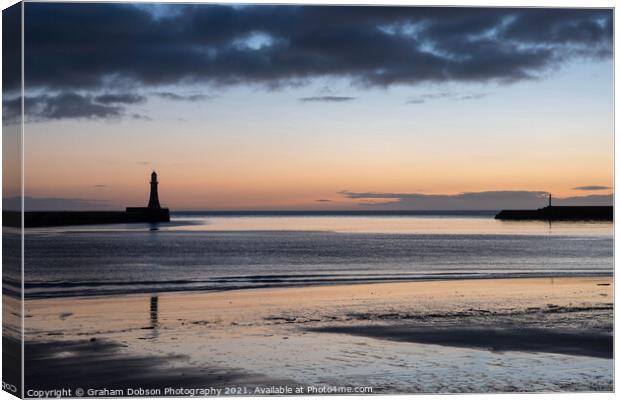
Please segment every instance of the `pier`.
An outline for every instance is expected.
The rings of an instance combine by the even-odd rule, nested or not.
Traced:
[[[147,207],[127,207],[125,211],[24,211],[24,228],[76,225],[107,224],[134,223],[145,223],[170,222],[170,213],[168,208],[162,208],[159,203],[157,174],[153,171],[151,175],[149,201]],[[3,211],[3,225],[11,227],[21,227],[21,212],[17,211]]]
[[[495,216],[495,219],[502,220],[533,220],[556,221],[613,221],[613,206],[548,206],[535,210],[503,210]]]

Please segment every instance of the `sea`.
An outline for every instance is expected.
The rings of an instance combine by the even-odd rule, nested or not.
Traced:
[[[495,211],[468,212],[172,212],[171,223],[73,226],[29,229],[25,233],[24,284],[26,298],[118,295],[148,293],[237,290],[241,289],[427,280],[570,276],[609,276],[613,274],[613,222],[597,222],[498,221],[494,219]],[[3,285],[5,292],[19,291],[19,277],[4,276]]]

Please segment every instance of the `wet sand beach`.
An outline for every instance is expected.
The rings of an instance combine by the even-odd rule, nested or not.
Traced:
[[[613,390],[612,304],[613,284],[610,277],[438,281],[247,290],[210,293],[162,294],[60,299],[27,300],[26,309],[26,389],[54,389],[60,377],[69,377],[68,385],[87,383],[92,388],[155,387],[227,387],[232,385],[253,388],[282,384],[305,385],[372,386],[373,393],[604,390]]]

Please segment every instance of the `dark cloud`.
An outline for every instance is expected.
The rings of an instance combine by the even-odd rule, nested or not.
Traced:
[[[10,124],[20,122],[21,112],[21,97],[7,98],[3,97],[2,107],[3,113],[3,124]]]
[[[135,119],[151,119],[147,116],[136,113],[128,114],[125,110],[125,105],[144,102],[146,97],[135,95],[113,94],[106,94],[94,96],[70,92],[64,92],[54,95],[46,95],[24,96],[24,114],[28,122],[51,120],[74,119],[102,119],[126,117],[131,117]],[[9,121],[18,121],[21,111],[21,101],[19,97],[3,100],[3,118]]]
[[[539,77],[574,58],[609,59],[612,54],[612,9],[477,8],[268,6],[248,6],[240,7],[194,4],[167,5],[168,14],[159,9],[157,16],[146,6],[137,7],[127,4],[103,4],[27,3],[26,8],[26,83],[28,88],[67,91],[114,89],[120,85],[150,86],[204,83],[216,85],[255,84],[271,87],[303,83],[318,77],[342,77],[360,85],[385,87],[390,85],[453,81],[466,82],[511,82]]]
[[[607,10],[591,10],[569,9],[556,10],[552,9],[530,9],[526,11],[527,18],[518,18],[506,26],[501,35],[525,43],[537,44],[542,36],[547,43],[556,44],[580,43],[586,45],[590,44],[595,46],[610,39],[613,32],[613,20]],[[583,18],[583,12],[591,13],[593,18]]]
[[[311,97],[305,97],[298,99],[302,102],[344,102],[351,101],[355,99],[355,97],[341,96],[313,96]]]
[[[2,60],[2,80],[3,92],[9,90],[15,90],[19,88],[21,84],[22,59],[21,36],[22,17],[21,8],[21,2],[2,10],[2,45],[3,49]]]
[[[611,187],[598,185],[591,185],[589,186],[581,186],[573,188],[573,190],[590,191],[607,190],[611,189]]]
[[[157,96],[168,100],[179,101],[185,101],[194,102],[208,100],[212,99],[212,96],[201,94],[194,94],[184,95],[171,92],[156,92],[152,94]]]
[[[147,100],[145,96],[136,94],[126,93],[106,93],[101,95],[94,97],[94,101],[98,103],[107,104],[131,104],[142,103]]]
[[[488,210],[511,209],[536,209],[547,205],[548,193],[539,191],[499,191],[469,192],[454,194],[441,194],[397,193],[362,192],[343,191],[339,193],[348,198],[361,200],[360,205],[381,209],[408,210]],[[593,195],[591,196],[560,198],[554,198],[553,205],[613,205],[613,199],[611,195]]]
[[[98,185],[93,185],[93,187],[98,188],[105,188],[108,186],[104,184],[96,184]]]
[[[122,113],[122,107],[114,105],[97,104],[93,101],[92,97],[70,92],[51,96],[45,95],[34,97],[26,97],[24,114],[27,120],[35,119],[51,119],[53,120],[71,118],[83,118],[92,119],[99,118],[120,117]]]
[[[331,200],[327,199],[318,199],[314,201],[318,202],[331,202]]]

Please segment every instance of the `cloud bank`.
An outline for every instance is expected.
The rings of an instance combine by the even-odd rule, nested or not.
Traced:
[[[93,106],[92,98],[103,92],[135,92],[137,88],[159,88],[163,86],[201,84],[217,86],[256,85],[272,89],[302,84],[318,78],[343,78],[360,87],[383,87],[439,82],[511,82],[538,78],[574,59],[610,59],[612,55],[612,11],[603,9],[372,7],[310,6],[235,6],[195,4],[173,4],[160,6],[102,3],[78,4],[48,3],[27,3],[26,8],[25,39],[25,66],[27,91],[33,90],[46,96],[46,105],[25,110],[42,118],[104,118],[118,116],[130,102],[102,103]],[[75,97],[71,109],[51,103],[66,101],[69,92],[90,98],[80,108]],[[5,90],[18,90],[8,73],[3,82]]]

